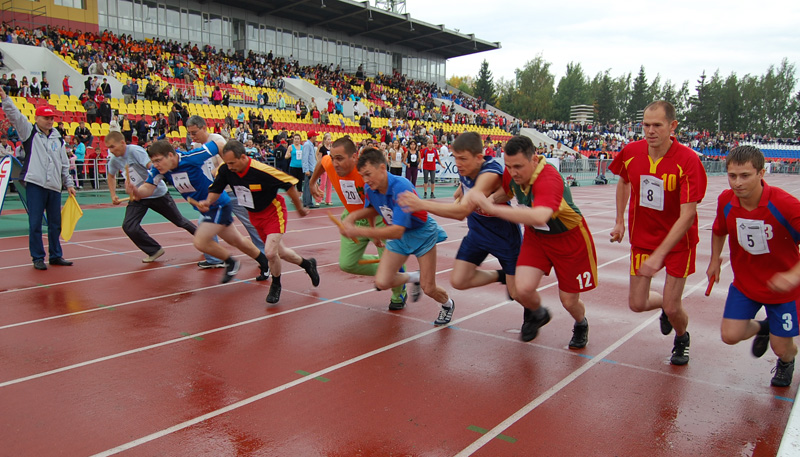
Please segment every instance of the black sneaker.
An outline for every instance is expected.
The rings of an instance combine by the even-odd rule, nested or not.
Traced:
[[[282,288],[280,284],[273,282],[270,287],[269,293],[266,298],[266,302],[273,304],[278,302],[280,298]]]
[[[401,300],[400,302],[390,301],[388,309],[392,311],[401,310],[406,306],[407,298],[407,294],[405,290],[404,289],[401,295]]]
[[[213,263],[206,260],[197,263],[197,266],[201,269],[221,268],[225,267],[225,263],[223,262],[217,263]]]
[[[569,343],[569,349],[582,349],[587,345],[588,341],[588,320],[584,319],[582,323],[575,323],[573,327],[573,334],[572,338]]]
[[[62,266],[72,266],[74,262],[68,261],[62,257],[57,257],[55,258],[50,258],[49,263],[51,264],[49,265]]]
[[[255,279],[260,282],[261,281],[266,281],[269,277],[269,269],[265,270],[262,269],[260,273]]]
[[[544,307],[544,315],[541,319],[537,319],[532,311],[526,308],[524,310],[524,321],[521,330],[521,340],[527,342],[532,341],[538,334],[539,329],[550,321],[551,317],[548,309]]]
[[[48,268],[46,264],[43,259],[33,260],[33,265],[36,270],[47,270]]]
[[[662,313],[660,317],[660,326],[661,332],[663,335],[667,335],[671,333],[673,329],[673,327],[669,320],[668,316],[665,314],[663,310],[662,309]]]
[[[240,268],[240,262],[234,258],[232,263],[225,262],[225,271],[222,278],[222,284],[228,283],[238,272]]]
[[[794,367],[794,359],[790,362],[783,362],[779,358],[776,365],[771,372],[775,373],[771,381],[771,385],[777,387],[787,387],[791,385]]]
[[[759,321],[760,329],[754,338],[752,345],[752,353],[754,357],[759,358],[764,355],[767,350],[769,346],[769,329],[768,320]]]
[[[687,364],[689,360],[690,334],[687,332],[682,336],[675,336],[674,341],[674,345],[670,362],[674,365],[681,366]]]
[[[434,321],[434,325],[438,326],[448,324],[451,320],[455,307],[454,300],[449,308],[442,305],[438,318]]]
[[[312,286],[317,287],[320,282],[320,277],[317,270],[317,262],[315,258],[309,258],[308,261],[310,265],[306,272],[310,278],[312,283]]]

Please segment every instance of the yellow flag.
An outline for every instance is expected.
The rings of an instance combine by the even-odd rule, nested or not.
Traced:
[[[61,236],[65,241],[69,241],[71,238],[75,229],[78,220],[82,217],[83,213],[76,199],[73,195],[70,195],[62,209],[62,225]]]

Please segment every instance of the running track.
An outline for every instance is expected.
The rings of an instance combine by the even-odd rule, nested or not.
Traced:
[[[284,263],[283,294],[277,306],[264,303],[269,283],[255,283],[256,263],[246,258],[237,280],[219,285],[221,270],[198,270],[194,264],[201,259],[186,233],[165,222],[147,226],[168,252],[151,266],[118,228],[80,231],[64,246],[65,256],[77,265],[38,272],[31,267],[26,237],[0,238],[0,456],[100,455],[163,456],[501,456],[570,455],[685,456],[776,455],[795,398],[797,379],[788,390],[768,386],[775,355],[752,359],[749,342],[727,347],[719,338],[719,323],[731,273],[728,267],[710,297],[703,297],[716,195],[728,185],[724,177],[713,177],[699,210],[701,235],[696,273],[687,280],[684,303],[690,315],[691,363],[683,368],[668,365],[673,336],[660,335],[657,313],[636,314],[627,309],[628,245],[607,242],[614,218],[614,186],[573,188],[573,194],[594,235],[600,268],[600,287],[584,295],[590,327],[590,344],[581,352],[567,349],[573,323],[558,301],[554,278],[544,278],[541,293],[554,318],[531,344],[518,341],[521,307],[508,301],[500,284],[461,292],[449,287],[449,271],[467,223],[438,218],[451,238],[438,246],[438,278],[458,304],[451,327],[432,326],[439,307],[426,296],[398,312],[388,312],[388,292],[375,292],[370,279],[346,274],[337,269],[339,235],[322,209],[301,220],[292,212],[286,242],[304,256],[318,258],[322,280],[317,290],[299,268]],[[793,177],[775,176],[769,182],[800,196],[800,186]],[[653,282],[661,288],[663,272]]]

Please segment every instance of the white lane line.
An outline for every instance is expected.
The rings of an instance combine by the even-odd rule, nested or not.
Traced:
[[[566,387],[591,368],[599,363],[611,353],[659,318],[661,313],[654,313],[653,315],[584,364],[502,422],[484,434],[453,457],[466,457],[471,455],[500,434],[506,430],[547,400]],[[685,298],[697,290],[707,285],[708,280],[704,279],[683,293],[681,299]],[[727,262],[723,267],[727,267],[731,262]]]

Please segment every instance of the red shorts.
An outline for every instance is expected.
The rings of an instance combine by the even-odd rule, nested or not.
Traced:
[[[685,278],[695,272],[696,250],[696,246],[689,250],[671,252],[667,254],[664,263],[665,268],[668,275],[679,278]],[[639,267],[645,262],[653,250],[646,249],[633,246],[631,248],[631,260],[630,275],[635,277],[638,273]]]
[[[266,209],[259,212],[249,212],[250,221],[257,231],[264,242],[266,242],[267,236],[274,233],[285,233],[288,213],[284,199],[281,195],[277,195],[272,203]]]
[[[593,238],[584,219],[579,226],[560,234],[543,234],[526,227],[522,244],[518,259],[517,266],[529,266],[540,269],[549,275],[551,268],[555,270],[559,289],[568,293],[579,293],[594,289],[597,285],[597,258]]]

